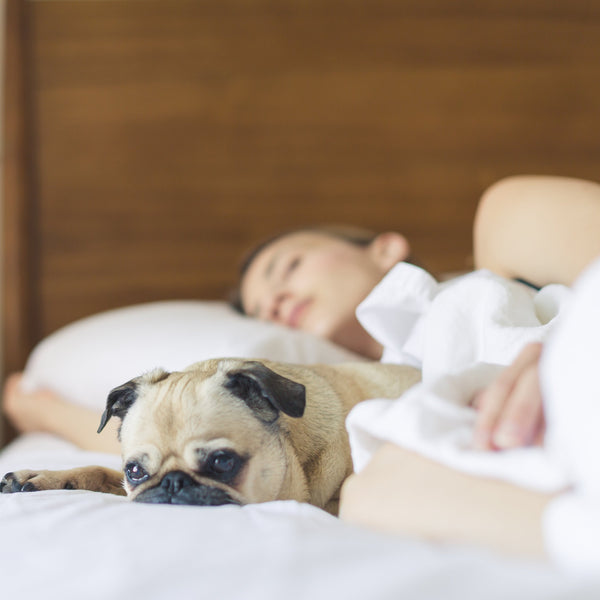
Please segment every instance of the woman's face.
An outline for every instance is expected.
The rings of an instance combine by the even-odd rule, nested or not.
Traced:
[[[297,232],[278,238],[262,250],[251,263],[241,283],[241,296],[245,312],[251,316],[313,333],[367,356],[372,354],[368,347],[373,341],[360,326],[355,315],[356,307],[371,291],[393,264],[404,257],[383,260],[375,250],[375,242],[368,246],[362,247],[326,234],[315,232]]]

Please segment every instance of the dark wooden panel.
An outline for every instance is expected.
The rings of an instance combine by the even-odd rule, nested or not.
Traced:
[[[77,317],[122,304],[162,298],[222,298],[235,276],[237,258],[249,244],[280,229],[319,222],[342,221],[404,231],[413,241],[417,255],[435,271],[468,267],[471,248],[470,228],[477,200],[483,188],[502,176],[523,172],[556,173],[597,179],[600,154],[600,12],[594,3],[505,0],[452,2],[379,0],[202,1],[57,1],[28,3],[32,34],[35,199],[39,205],[40,323],[38,337]]]
[[[37,248],[33,216],[35,212],[30,183],[32,175],[30,133],[28,118],[28,67],[27,23],[23,4],[15,0],[8,0],[6,4],[6,16],[4,82],[4,136],[2,217],[3,235],[2,240],[3,250],[2,288],[3,294],[2,345],[4,356],[3,369],[10,372],[22,367],[37,333],[37,288],[34,280]]]
[[[4,115],[3,124],[2,229],[2,375],[21,369],[36,338],[38,307],[35,280],[35,247],[31,216],[35,214],[29,182],[31,171],[27,100],[27,24],[23,4],[15,0],[7,0],[5,17],[3,103]],[[0,444],[13,438],[16,432],[0,416]]]

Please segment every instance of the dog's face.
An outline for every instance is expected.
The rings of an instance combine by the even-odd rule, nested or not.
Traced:
[[[181,372],[171,373],[156,371],[130,381],[112,391],[100,426],[100,431],[112,415],[122,418],[120,433],[126,490],[131,499],[142,502],[205,505],[242,504],[288,498],[306,500],[306,482],[287,440],[287,418],[301,418],[305,407],[305,386],[279,375],[259,362],[231,359],[199,363]]]

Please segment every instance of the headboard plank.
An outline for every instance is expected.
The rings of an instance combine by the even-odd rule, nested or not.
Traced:
[[[4,143],[2,223],[3,227],[3,257],[2,286],[3,292],[2,343],[5,373],[21,369],[37,335],[34,254],[36,250],[34,229],[35,213],[31,191],[31,151],[28,107],[27,22],[25,13],[27,6],[17,0],[7,0],[5,20],[6,25],[4,79]]]

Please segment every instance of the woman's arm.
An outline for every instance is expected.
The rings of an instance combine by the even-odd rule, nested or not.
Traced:
[[[552,283],[571,285],[579,274],[600,252],[600,184],[577,179],[545,176],[518,176],[501,180],[486,191],[481,200],[474,223],[474,256],[476,268],[487,268],[509,278],[520,278],[540,286]]]
[[[350,477],[343,486],[340,505],[340,517],[345,520],[386,532],[395,533],[424,538],[433,541],[473,544],[487,547],[502,552],[540,558],[545,557],[541,519],[543,511],[552,497],[522,489],[503,482],[467,475],[434,462],[392,444],[387,444],[378,450],[363,471]]]
[[[4,413],[19,432],[30,432],[37,431],[55,434],[86,450],[120,454],[120,445],[117,438],[118,423],[110,423],[101,434],[96,434],[101,415],[95,411],[71,403],[49,390],[40,390],[32,392],[24,392],[21,388],[22,373],[17,373],[8,377],[5,384],[2,402]]]

